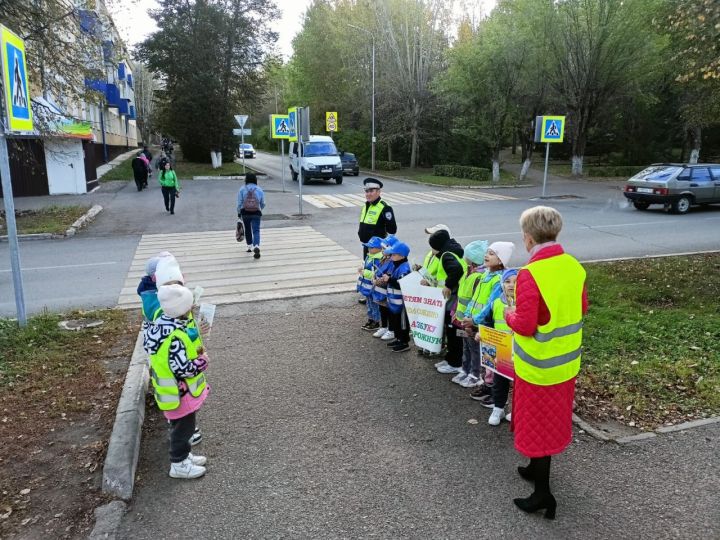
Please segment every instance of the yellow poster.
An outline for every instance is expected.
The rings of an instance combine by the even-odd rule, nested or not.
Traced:
[[[481,364],[487,368],[502,376],[512,380],[514,379],[513,351],[513,343],[512,334],[507,332],[496,330],[490,327],[480,326],[479,330],[481,342]]]

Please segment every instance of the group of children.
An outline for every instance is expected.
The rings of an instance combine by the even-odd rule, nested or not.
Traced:
[[[208,357],[204,349],[202,335],[209,331],[208,325],[202,322],[198,328],[192,310],[198,298],[184,285],[185,281],[177,261],[171,253],[165,251],[149,259],[137,290],[142,302],[143,323],[142,328],[144,349],[149,356],[150,368],[150,379],[157,405],[168,421],[170,428],[170,477],[184,479],[197,478],[205,474],[207,458],[191,453],[191,448],[202,441],[202,435],[196,424],[196,413],[206,399],[209,389],[205,375],[208,365]]]
[[[484,240],[473,241],[463,248],[452,239],[449,228],[441,223],[425,230],[429,235],[430,250],[426,255],[422,264],[416,264],[411,269],[408,259],[410,248],[391,234],[385,238],[374,237],[364,244],[368,251],[363,267],[359,269],[358,290],[367,300],[367,322],[361,327],[368,331],[374,331],[373,336],[387,342],[393,352],[409,351],[410,327],[398,281],[414,270],[420,272],[423,278],[420,284],[442,288],[446,301],[446,324],[443,338],[445,358],[434,365],[438,373],[453,374],[452,382],[471,390],[470,396],[484,407],[492,409],[488,423],[496,427],[504,420],[511,421],[511,414],[506,409],[511,380],[481,366],[479,326],[493,327],[498,330],[511,332],[505,321],[505,309],[514,309],[515,285],[518,271],[508,267],[515,245],[511,242],[495,242],[491,244]],[[418,348],[418,354],[434,357],[443,355]]]

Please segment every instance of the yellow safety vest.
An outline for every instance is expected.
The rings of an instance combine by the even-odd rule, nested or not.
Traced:
[[[437,273],[438,268],[440,264],[439,258],[435,256],[431,249],[426,255],[423,263],[423,267],[427,272],[430,276],[435,277]]]
[[[483,281],[475,288],[475,291],[468,303],[470,310],[471,317],[474,317],[480,314],[489,300],[492,292],[496,284],[500,282],[501,276],[499,273],[492,275],[488,281],[484,281],[489,274],[488,269],[486,272],[481,275]]]
[[[507,324],[504,317],[504,311],[508,306],[503,302],[501,298],[496,298],[493,302],[492,307],[493,321],[493,325],[496,330],[504,331],[509,332],[513,332]]]
[[[550,313],[550,319],[547,324],[538,327],[533,337],[514,335],[514,362],[516,374],[524,380],[537,385],[547,386],[561,383],[569,380],[576,376],[580,368],[582,349],[582,295],[586,274],[585,270],[576,259],[566,253],[565,254],[533,262],[523,267],[530,272]]]
[[[380,200],[370,205],[363,205],[360,218],[360,223],[371,225],[376,225],[386,205],[384,201]]]
[[[459,256],[453,252],[444,252],[437,256],[438,264],[436,275],[438,283],[438,287],[445,287],[445,282],[448,276],[442,264],[442,258],[444,254],[448,253],[455,257],[462,267],[463,275],[467,273],[467,264],[464,259]]]
[[[458,296],[458,301],[456,311],[456,318],[463,317],[467,307],[468,302],[471,300],[477,284],[478,279],[483,278],[483,273],[478,272],[474,272],[470,274],[463,276],[459,284],[457,298]]]
[[[195,360],[198,356],[196,347],[185,331],[177,329],[166,337],[157,352],[150,356],[151,365],[150,372],[151,381],[154,391],[154,396],[160,410],[174,410],[180,406],[180,393],[177,380],[169,365],[169,349],[174,338],[180,339],[184,344],[189,360]],[[206,375],[202,372],[194,377],[183,379],[193,397],[199,397],[206,386]]]

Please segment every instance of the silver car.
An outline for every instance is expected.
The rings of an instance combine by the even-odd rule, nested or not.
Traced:
[[[652,165],[629,179],[624,189],[624,196],[631,201],[637,210],[646,210],[652,204],[662,204],[673,213],[680,214],[687,213],[692,205],[720,203],[720,164],[692,164],[663,163]]]

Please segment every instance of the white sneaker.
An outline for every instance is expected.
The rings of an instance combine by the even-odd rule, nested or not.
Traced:
[[[371,335],[376,338],[382,338],[388,331],[388,329],[386,328],[379,328],[379,329]]]
[[[437,369],[441,368],[440,367],[449,365],[446,360],[442,360],[442,361],[435,363],[434,366]]]
[[[505,420],[509,422],[511,422],[511,419],[512,413],[507,413],[505,416]]]
[[[505,417],[505,412],[503,408],[497,407],[493,407],[492,412],[487,423],[492,426],[498,426]]]
[[[437,370],[439,373],[448,374],[453,374],[458,373],[462,370],[461,369],[460,367],[455,367],[451,366],[446,362],[447,363],[443,366],[438,367]]]
[[[188,459],[190,459],[193,464],[199,466],[204,466],[207,462],[207,457],[198,455],[194,455],[191,453],[188,454]]]
[[[202,476],[206,473],[205,467],[194,464],[189,457],[179,463],[171,463],[169,474],[170,478],[189,479],[198,478]]]
[[[393,331],[389,331],[389,329],[380,339],[384,341],[391,341],[395,339],[395,335]]]
[[[451,382],[462,385],[462,382],[468,375],[465,371],[461,369],[461,371],[451,379]]]
[[[480,379],[474,375],[470,374],[459,383],[461,387],[467,388],[471,388],[476,386],[480,383]]]

